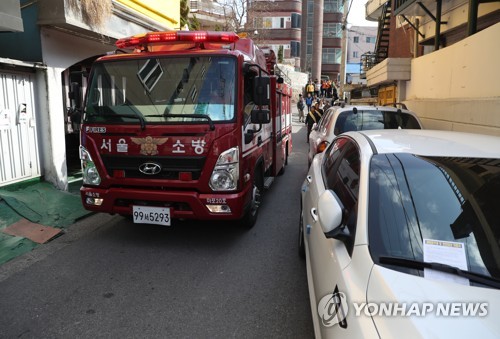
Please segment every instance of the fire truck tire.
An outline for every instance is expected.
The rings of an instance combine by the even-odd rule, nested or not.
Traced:
[[[282,176],[285,172],[285,168],[288,163],[288,147],[286,147],[285,150],[285,160],[283,166],[278,173],[278,175]]]
[[[249,229],[253,227],[257,220],[258,215],[259,207],[262,201],[262,196],[264,189],[263,174],[258,166],[255,171],[252,189],[252,198],[250,206],[245,214],[242,219],[242,222],[245,228]]]

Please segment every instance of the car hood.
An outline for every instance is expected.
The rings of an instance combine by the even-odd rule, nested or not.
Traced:
[[[433,280],[389,269],[378,265],[374,265],[369,281],[367,292],[367,305],[373,307],[371,311],[362,309],[359,316],[371,316],[381,338],[401,337],[402,332],[405,338],[464,338],[468,337],[485,338],[500,338],[500,290],[496,289],[461,285],[455,283]],[[392,311],[382,310],[382,304],[387,308],[392,303]],[[378,312],[374,311],[378,306]],[[469,315],[465,315],[468,309]]]

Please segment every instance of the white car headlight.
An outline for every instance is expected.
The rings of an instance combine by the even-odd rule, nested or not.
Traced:
[[[86,149],[82,146],[80,146],[80,157],[82,169],[83,183],[86,184],[98,186],[100,184],[101,180],[99,173],[90,155]]]
[[[212,190],[217,191],[223,191],[236,190],[239,178],[239,150],[237,146],[233,148],[229,149],[220,154],[211,176],[209,185]]]

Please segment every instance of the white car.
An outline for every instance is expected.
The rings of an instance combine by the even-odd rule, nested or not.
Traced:
[[[299,233],[299,251],[306,259],[309,294],[316,338],[500,338],[500,137],[434,130],[371,130],[345,133],[336,137],[328,148],[314,158],[301,190],[301,207]]]
[[[309,143],[308,162],[309,166],[316,154],[322,152],[329,145],[336,135],[350,131],[354,131],[380,129],[423,129],[422,125],[415,113],[404,108],[400,108],[385,106],[332,106],[324,112],[323,116],[318,123],[314,125],[309,136]]]

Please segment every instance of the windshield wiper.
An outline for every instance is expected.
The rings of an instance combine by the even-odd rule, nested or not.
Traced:
[[[126,106],[130,108],[135,115],[140,121],[141,125],[141,130],[144,130],[146,126],[146,122],[144,118],[141,113],[137,110],[134,105],[130,104],[128,100],[126,100],[125,105]]]
[[[493,277],[488,276],[481,274],[459,269],[459,268],[449,265],[439,263],[431,262],[425,262],[417,260],[410,259],[398,257],[386,256],[379,256],[379,264],[393,265],[405,267],[407,268],[423,270],[425,268],[433,269],[437,271],[453,274],[493,288],[500,289],[500,280]]]
[[[127,118],[136,119],[140,121],[141,129],[142,130],[146,129],[145,128],[145,121],[143,117],[139,115],[118,114],[117,114],[101,114],[97,116],[94,117],[102,116],[107,117],[114,117],[118,118],[122,117]]]
[[[145,130],[146,123],[144,117],[133,107],[129,105],[127,105],[132,111],[135,114],[133,115],[117,113],[106,106],[95,106],[94,104],[94,108],[93,106],[95,112],[101,112],[105,109],[108,113],[100,113],[95,115],[91,115],[88,117],[97,118],[101,116],[102,116],[110,118],[116,117],[117,118],[127,118],[136,119],[140,121],[141,126],[141,130]]]
[[[165,113],[167,114],[159,115],[148,115],[148,117],[170,117],[187,118],[185,117],[192,118],[198,118],[208,120],[209,126],[210,126],[210,130],[215,130],[215,126],[212,119],[207,115],[203,114],[175,114]]]

